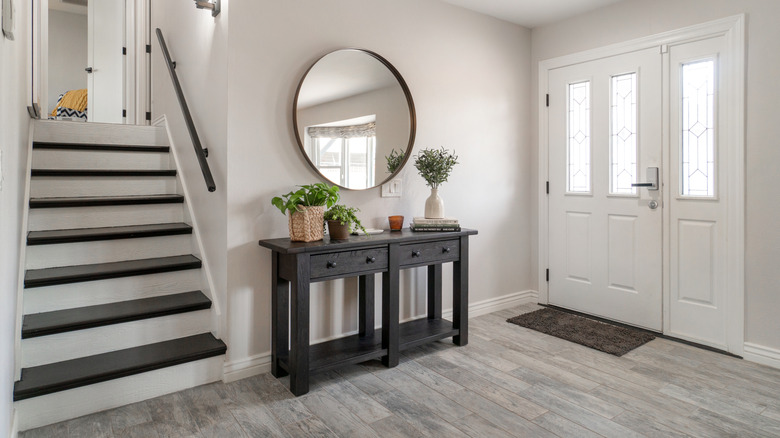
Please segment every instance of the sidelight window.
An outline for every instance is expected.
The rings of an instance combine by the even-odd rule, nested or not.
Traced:
[[[715,197],[715,191],[715,63],[713,59],[687,63],[682,65],[681,137],[681,194],[685,196],[706,197]]]

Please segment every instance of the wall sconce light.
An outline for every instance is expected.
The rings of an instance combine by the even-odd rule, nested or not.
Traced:
[[[208,0],[210,1],[202,0],[195,0],[196,7],[199,9],[206,9],[211,10],[213,17],[216,17],[220,12],[220,6],[221,0]]]

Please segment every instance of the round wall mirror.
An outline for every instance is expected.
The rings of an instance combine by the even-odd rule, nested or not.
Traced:
[[[412,96],[400,73],[386,60],[376,53],[360,49],[344,49],[329,53],[319,59],[310,67],[301,80],[294,99],[293,120],[296,138],[306,160],[323,177],[332,183],[348,189],[361,190],[378,186],[393,178],[408,160],[414,143],[416,120]],[[404,159],[392,174],[387,170],[387,157],[404,153]]]

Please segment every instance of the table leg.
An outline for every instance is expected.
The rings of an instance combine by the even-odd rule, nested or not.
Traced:
[[[441,319],[442,315],[442,264],[428,265],[428,319]]]
[[[382,363],[388,367],[395,367],[399,362],[399,297],[400,275],[400,248],[398,244],[390,244],[388,253],[389,257],[388,264],[388,270],[383,273],[382,296],[382,347],[387,349],[388,354],[382,357]]]
[[[271,290],[272,298],[272,332],[271,347],[272,351],[271,372],[274,377],[283,377],[288,374],[279,364],[280,358],[287,358],[289,354],[288,346],[289,334],[289,282],[283,279],[279,276],[280,262],[280,254],[276,252],[272,252],[272,286]]]
[[[453,271],[453,325],[454,329],[459,330],[459,334],[453,337],[453,343],[460,346],[465,346],[468,342],[468,275],[469,267],[468,256],[469,252],[468,243],[468,236],[462,236],[460,239],[460,257],[458,261],[454,262]]]
[[[310,337],[309,333],[310,283],[309,254],[301,254],[296,256],[295,278],[292,282],[290,306],[291,324],[289,361],[290,383],[290,390],[296,397],[305,394],[309,391],[309,347]]]
[[[360,275],[358,279],[359,285],[358,299],[359,315],[359,335],[362,337],[373,337],[375,332],[375,278],[374,274]]]

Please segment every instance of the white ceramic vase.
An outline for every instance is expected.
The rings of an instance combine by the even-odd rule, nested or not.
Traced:
[[[432,188],[430,197],[426,199],[425,208],[425,218],[429,219],[433,219],[444,218],[444,204],[442,198],[438,194],[438,188]]]

